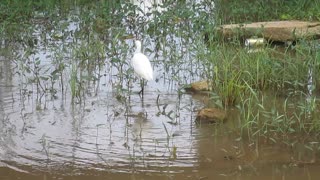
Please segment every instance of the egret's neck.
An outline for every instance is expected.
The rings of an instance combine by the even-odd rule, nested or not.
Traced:
[[[141,44],[136,44],[136,48],[135,53],[141,53]]]

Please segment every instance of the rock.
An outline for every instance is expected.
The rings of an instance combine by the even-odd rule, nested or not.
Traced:
[[[209,91],[210,89],[207,81],[205,80],[201,81],[200,81],[192,83],[186,88],[185,89],[189,91],[197,92],[202,91]]]
[[[196,118],[196,122],[199,123],[215,123],[224,122],[226,119],[226,112],[223,110],[215,108],[204,108],[199,111]]]
[[[259,22],[244,24],[235,24],[223,25],[218,28],[218,32],[225,38],[230,38],[236,36],[240,36],[240,38],[246,38],[254,36],[262,37],[270,41],[276,41],[280,42],[295,41],[300,39],[319,38],[320,36],[320,22],[312,22],[292,20],[293,21],[277,21],[263,22]]]

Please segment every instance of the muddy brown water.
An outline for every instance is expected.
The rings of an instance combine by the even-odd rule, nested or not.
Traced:
[[[238,119],[236,110],[230,110],[227,123],[217,125],[199,124],[195,123],[196,110],[205,106],[208,100],[206,96],[179,93],[180,85],[201,79],[202,66],[200,62],[194,61],[196,53],[188,50],[189,40],[183,40],[176,37],[172,39],[168,38],[166,52],[148,53],[154,65],[156,81],[148,82],[143,98],[136,93],[139,89],[138,81],[130,76],[132,80],[129,84],[131,91],[119,91],[118,85],[127,83],[126,76],[118,76],[122,72],[108,63],[111,59],[106,58],[102,76],[96,84],[87,86],[88,92],[83,100],[71,103],[69,81],[70,71],[65,74],[67,88],[63,94],[60,90],[54,97],[49,93],[38,93],[36,83],[27,83],[27,78],[16,73],[18,60],[11,60],[18,57],[11,55],[12,49],[2,47],[2,52],[6,51],[0,57],[0,179],[8,180],[19,179],[35,180],[58,179],[239,179],[317,179],[320,175],[318,144],[316,140],[305,142],[300,136],[290,138],[289,145],[285,142],[275,142],[263,137],[253,140],[240,136]],[[40,58],[42,66],[47,67],[52,66],[49,56],[55,53],[41,46],[33,58]],[[156,45],[147,37],[144,42],[148,48],[155,49]],[[164,61],[173,58],[182,59],[178,64],[171,64]],[[130,50],[125,50],[122,58],[128,59],[132,55]],[[122,48],[116,49],[122,45],[118,43],[114,54],[123,54]],[[76,24],[70,23],[69,31],[77,28]],[[125,42],[132,48],[132,39]],[[124,71],[128,71],[128,67],[124,66]],[[165,57],[169,52],[172,56]]]

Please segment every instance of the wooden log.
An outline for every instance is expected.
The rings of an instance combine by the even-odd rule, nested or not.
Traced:
[[[223,25],[218,28],[218,32],[225,38],[231,38],[237,36],[243,39],[248,38],[253,36],[262,37],[269,41],[279,41],[277,42],[295,41],[301,39],[320,39],[320,22],[315,22],[301,21],[293,20],[291,21],[279,21],[259,22],[244,24],[233,24]]]

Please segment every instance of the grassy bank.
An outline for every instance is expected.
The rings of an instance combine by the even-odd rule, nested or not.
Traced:
[[[311,42],[302,40],[295,46],[279,48],[270,45],[263,48],[254,53],[250,53],[236,40],[229,43],[213,41],[217,38],[215,34],[211,34],[208,38],[212,42],[208,48],[208,54],[203,58],[209,61],[213,67],[209,73],[211,83],[213,87],[213,97],[218,104],[226,109],[233,107],[237,107],[240,113],[239,121],[244,132],[251,137],[255,135],[265,135],[276,134],[281,136],[296,133],[316,133],[319,128],[318,118],[320,113],[318,107],[320,61],[319,45],[318,42]],[[215,12],[217,24],[236,23],[241,23],[259,21],[282,20],[298,19],[301,20],[320,20],[320,7],[318,1],[307,1],[303,0],[289,1],[253,1],[249,0],[243,1],[221,1],[217,0]],[[269,92],[267,96],[265,92]]]

